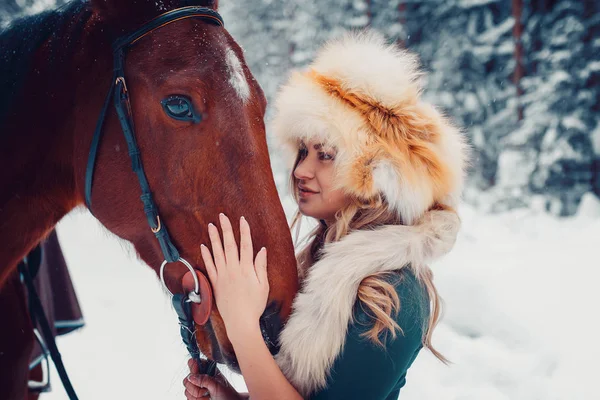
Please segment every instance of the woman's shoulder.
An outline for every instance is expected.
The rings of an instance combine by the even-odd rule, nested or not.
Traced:
[[[423,283],[418,279],[413,271],[408,267],[388,273],[383,276],[384,280],[393,285],[400,302],[400,307],[396,315],[392,314],[396,322],[402,330],[399,335],[416,337],[420,341],[427,328],[429,317],[429,298],[427,290]],[[365,306],[357,299],[354,309],[354,324],[360,331],[362,327],[365,331],[371,328],[374,321],[373,317]]]

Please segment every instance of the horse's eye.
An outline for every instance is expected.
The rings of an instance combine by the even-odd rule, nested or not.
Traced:
[[[173,95],[161,101],[161,103],[165,111],[170,117],[178,120],[199,122],[201,118],[196,115],[194,110],[190,99],[184,96],[177,95]]]

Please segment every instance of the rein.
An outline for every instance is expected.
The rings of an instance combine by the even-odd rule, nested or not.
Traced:
[[[50,389],[50,370],[48,362],[48,355],[52,358],[64,388],[71,400],[77,399],[75,391],[70,381],[60,353],[56,344],[53,332],[47,318],[41,301],[34,284],[34,279],[40,267],[42,256],[42,248],[39,245],[28,254],[24,260],[19,263],[18,270],[22,281],[27,291],[28,307],[31,321],[34,328],[34,333],[42,351],[42,355],[45,360],[47,366],[46,371],[47,377],[41,382],[28,381],[28,389],[38,392],[44,392]],[[41,334],[37,331],[36,326],[40,326]]]

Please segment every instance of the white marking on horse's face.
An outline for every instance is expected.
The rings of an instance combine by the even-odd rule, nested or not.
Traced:
[[[245,77],[242,65],[239,59],[235,53],[232,49],[228,48],[226,51],[226,60],[229,74],[230,74],[229,82],[235,90],[239,97],[242,99],[243,103],[246,103],[250,97],[250,90],[249,85]]]

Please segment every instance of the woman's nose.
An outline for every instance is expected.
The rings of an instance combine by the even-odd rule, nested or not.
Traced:
[[[313,178],[314,176],[314,168],[312,168],[311,163],[306,159],[299,161],[294,171],[294,175],[296,179],[303,180],[308,180]]]

